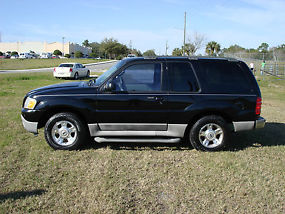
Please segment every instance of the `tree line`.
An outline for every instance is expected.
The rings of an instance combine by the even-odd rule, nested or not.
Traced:
[[[120,43],[117,39],[111,38],[104,38],[100,43],[96,42],[89,42],[89,40],[88,39],[84,40],[82,44],[83,46],[92,48],[92,52],[88,55],[93,58],[98,58],[98,57],[102,58],[117,59],[121,59],[125,57],[129,54],[133,54],[139,57],[140,56],[156,56],[154,49],[148,50],[142,53],[140,50],[134,48],[128,47],[124,44]]]

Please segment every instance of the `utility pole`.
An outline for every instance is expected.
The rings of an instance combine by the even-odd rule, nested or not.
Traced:
[[[183,48],[183,56],[185,56],[185,47],[186,33],[186,11],[184,14],[184,35]]]
[[[133,49],[132,46],[132,40],[130,40],[129,44],[129,48],[131,51],[131,53]]]
[[[167,54],[168,51],[168,47],[169,49],[168,42],[169,41],[166,41],[166,45],[165,54],[167,57],[168,53]]]
[[[0,31],[0,43],[2,42],[2,37],[1,36],[2,36]]]
[[[62,56],[64,56],[64,41],[65,37],[62,37]]]

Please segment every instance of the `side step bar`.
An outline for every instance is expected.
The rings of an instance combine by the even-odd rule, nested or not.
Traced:
[[[102,137],[95,137],[94,140],[99,143],[104,143],[108,142],[115,143],[127,143],[131,142],[138,143],[179,143],[181,140],[181,138],[167,138],[169,139],[161,138],[145,138],[141,139],[137,138],[120,138]]]

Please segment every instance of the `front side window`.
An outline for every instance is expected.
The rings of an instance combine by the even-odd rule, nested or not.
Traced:
[[[199,88],[198,83],[191,66],[190,63],[186,62],[175,62],[171,63],[168,63],[168,67],[169,89],[172,92],[195,92],[199,91]]]
[[[161,64],[157,63],[150,63],[148,64],[140,64],[132,65],[128,67],[124,70],[114,79],[114,83],[116,87],[116,91],[138,92],[145,92],[160,91],[161,89]]]

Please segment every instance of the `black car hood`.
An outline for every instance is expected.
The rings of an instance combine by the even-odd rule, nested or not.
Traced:
[[[82,87],[87,87],[87,83],[82,81],[80,82],[71,82],[58,84],[50,85],[38,88],[31,91],[26,95],[30,95],[35,94],[42,92],[47,92],[52,90],[56,90],[67,89]]]

